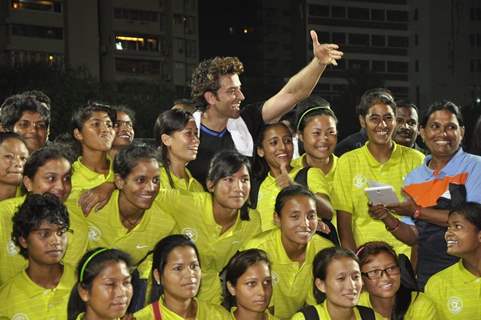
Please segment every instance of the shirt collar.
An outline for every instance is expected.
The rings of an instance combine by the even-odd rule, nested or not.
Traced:
[[[395,165],[396,164],[401,160],[402,154],[401,148],[393,141],[392,140],[393,148],[390,158],[387,162],[382,164],[373,156],[368,147],[369,141],[367,141],[362,148],[362,149],[366,156],[368,165],[374,168],[378,167],[382,167],[384,165],[388,162],[391,164]]]
[[[449,173],[450,172],[456,172],[465,154],[464,150],[460,147],[458,150],[443,168],[442,168],[437,172],[430,168],[429,164],[432,159],[432,155],[430,154],[425,157],[423,165],[424,169],[432,176],[436,175],[437,176],[443,176]]]

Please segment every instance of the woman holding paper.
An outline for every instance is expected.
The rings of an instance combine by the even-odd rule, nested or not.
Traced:
[[[353,250],[364,243],[381,239],[385,240],[400,253],[410,254],[410,248],[392,235],[380,221],[371,218],[368,212],[371,208],[365,189],[374,183],[392,186],[398,198],[400,198],[404,177],[411,171],[422,163],[423,156],[419,151],[396,144],[391,138],[396,124],[395,113],[396,106],[392,97],[386,89],[372,89],[363,94],[358,109],[360,123],[366,130],[368,137],[368,141],[363,147],[350,151],[340,157],[334,178],[332,201],[334,207],[337,211],[338,230],[342,246]]]

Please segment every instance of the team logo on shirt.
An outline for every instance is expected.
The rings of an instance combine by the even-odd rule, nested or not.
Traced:
[[[457,314],[461,312],[463,308],[463,303],[462,299],[458,297],[453,296],[448,298],[447,306],[449,311],[453,314]]]
[[[92,241],[99,241],[101,237],[102,233],[101,232],[97,227],[90,225],[88,227],[88,239]]]
[[[7,244],[7,254],[10,256],[14,256],[18,254],[19,250],[13,241],[14,240],[9,240]]]
[[[367,179],[364,176],[360,175],[356,175],[353,179],[353,184],[356,188],[360,189],[364,189],[367,183]]]
[[[181,232],[188,237],[194,242],[196,242],[197,238],[197,230],[192,228],[183,228]]]
[[[11,320],[29,320],[28,316],[22,313],[18,313],[12,316]]]
[[[272,284],[275,285],[279,282],[279,276],[276,272],[272,271],[271,272]]]

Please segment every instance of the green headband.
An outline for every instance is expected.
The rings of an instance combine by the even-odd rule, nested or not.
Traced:
[[[82,266],[80,273],[79,282],[82,283],[83,281],[84,272],[86,268],[92,259],[99,254],[108,250],[110,250],[107,248],[103,248],[99,249],[90,255],[86,260]]]
[[[299,119],[297,123],[297,131],[299,131],[299,128],[302,121],[305,116],[306,115],[311,112],[318,110],[333,110],[328,106],[321,106],[317,107],[309,108],[303,112]]]

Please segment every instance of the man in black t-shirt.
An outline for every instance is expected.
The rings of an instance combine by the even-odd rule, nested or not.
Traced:
[[[338,46],[334,44],[319,44],[315,31],[311,31],[314,58],[310,63],[290,79],[280,91],[263,103],[240,108],[241,103],[245,98],[241,90],[241,84],[239,76],[244,70],[242,63],[235,57],[217,57],[202,61],[194,71],[192,78],[192,98],[199,111],[194,114],[200,135],[200,144],[196,160],[190,162],[188,167],[194,177],[204,185],[210,160],[216,152],[225,149],[237,149],[241,154],[252,157],[254,150],[254,143],[261,128],[266,123],[276,122],[299,102],[309,96],[327,65],[331,64],[337,65],[336,61],[342,57],[342,52],[338,51]]]

